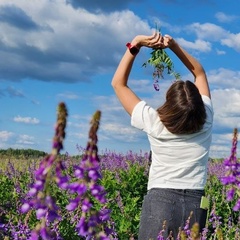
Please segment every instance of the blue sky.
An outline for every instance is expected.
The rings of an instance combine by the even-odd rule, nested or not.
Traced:
[[[146,135],[130,126],[130,118],[120,105],[114,94],[111,84],[112,77],[120,59],[126,48],[125,44],[138,34],[152,34],[156,21],[161,27],[161,33],[173,36],[180,44],[201,61],[207,73],[212,93],[212,99],[215,113],[211,157],[227,157],[230,153],[233,128],[239,128],[240,104],[240,16],[239,8],[240,1],[204,0],[187,1],[175,0],[168,0],[158,1],[152,0],[116,1],[92,0],[85,1],[71,0],[0,0],[0,104],[1,108],[0,121],[0,148],[30,148],[49,152],[54,131],[57,105],[62,101],[66,103],[69,114],[64,145],[64,150],[73,155],[78,153],[77,145],[85,147],[88,139],[89,124],[91,117],[96,110],[100,110],[102,114],[99,132],[99,147],[100,151],[126,152],[130,150],[137,152],[150,150]],[[130,77],[129,84],[139,96],[155,108],[163,104],[165,92],[174,79],[167,74],[160,83],[160,92],[155,91],[152,85],[152,67],[143,68],[142,64],[150,57],[150,49],[142,49],[138,55]],[[175,70],[180,73],[183,80],[192,79],[185,67],[168,49],[167,51],[174,63]]]

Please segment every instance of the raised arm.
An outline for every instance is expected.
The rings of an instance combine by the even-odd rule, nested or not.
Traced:
[[[131,115],[134,108],[136,104],[140,101],[142,101],[140,99],[127,85],[129,77],[136,54],[133,54],[127,49],[121,60],[113,77],[112,82],[112,87],[113,87],[116,94],[121,103],[127,112]],[[151,36],[139,35],[137,36],[132,40],[131,45],[136,47],[136,48],[140,50],[143,46],[151,48],[157,48],[164,47],[163,42],[163,37],[158,33],[156,33]]]
[[[170,48],[194,76],[195,80],[195,84],[199,91],[201,95],[205,95],[211,98],[211,96],[208,82],[207,77],[205,71],[199,61],[192,56],[185,50],[175,41],[174,42],[173,38],[168,35],[164,35],[164,44],[165,46]]]

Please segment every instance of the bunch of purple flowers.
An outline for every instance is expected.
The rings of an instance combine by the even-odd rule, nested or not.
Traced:
[[[225,176],[221,178],[221,180],[222,184],[227,186],[228,187],[227,192],[227,199],[228,201],[232,201],[236,195],[237,200],[235,205],[233,208],[234,211],[239,211],[240,209],[240,162],[236,155],[237,152],[238,132],[237,128],[235,128],[233,133],[232,146],[231,153],[230,157],[224,160],[224,163],[226,172]]]
[[[110,225],[110,210],[104,207],[97,211],[94,207],[94,200],[102,204],[107,202],[105,189],[97,182],[101,177],[99,170],[99,162],[97,142],[97,131],[99,127],[101,112],[97,111],[93,116],[89,133],[89,140],[87,144],[86,150],[80,165],[74,165],[74,176],[72,179],[69,175],[63,174],[66,168],[59,154],[63,147],[63,142],[65,135],[66,120],[68,115],[66,107],[64,103],[60,103],[58,107],[58,114],[53,141],[52,152],[45,157],[40,163],[39,167],[35,172],[35,181],[31,186],[25,201],[21,207],[21,213],[29,213],[34,210],[36,214],[36,217],[39,222],[31,232],[31,234],[25,234],[28,239],[33,240],[44,239],[42,240],[58,239],[62,239],[56,225],[62,220],[61,215],[61,210],[56,203],[56,199],[51,194],[51,183],[55,182],[59,188],[69,192],[70,194],[74,194],[75,198],[71,199],[66,208],[70,213],[76,211],[75,220],[77,220],[76,230],[78,235],[86,237],[86,239],[92,239],[107,240],[115,234]]]
[[[74,173],[76,181],[72,182],[68,185],[68,189],[70,193],[75,195],[75,196],[66,207],[68,211],[73,211],[81,213],[80,216],[75,218],[78,222],[76,226],[77,231],[80,236],[84,236],[87,239],[91,239],[108,240],[111,236],[115,235],[113,228],[110,221],[110,210],[104,206],[98,210],[94,207],[94,201],[98,201],[101,205],[107,203],[106,194],[105,188],[98,183],[101,178],[100,169],[100,160],[98,156],[98,150],[97,143],[98,141],[97,132],[99,125],[101,113],[100,111],[96,111],[91,121],[91,127],[89,133],[89,140],[80,164],[79,166],[74,166]]]
[[[57,233],[51,230],[49,226],[56,220],[62,220],[58,213],[59,209],[55,202],[55,199],[51,196],[50,185],[51,187],[51,182],[54,178],[54,173],[55,162],[61,161],[58,157],[59,152],[63,149],[63,141],[65,137],[65,129],[68,115],[66,107],[64,103],[60,103],[58,106],[57,117],[57,122],[55,128],[55,134],[53,140],[52,152],[45,157],[41,162],[38,169],[35,172],[35,181],[32,185],[28,193],[27,197],[27,201],[22,205],[21,209],[22,213],[26,213],[35,209],[36,213],[36,217],[39,221],[39,222],[31,234],[31,240],[37,240],[41,236],[42,239],[57,239]]]

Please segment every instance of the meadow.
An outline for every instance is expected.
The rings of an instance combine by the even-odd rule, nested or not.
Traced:
[[[33,239],[60,239],[70,240],[93,239],[106,240],[110,239],[131,240],[137,239],[137,234],[143,197],[146,194],[150,152],[144,152],[134,153],[130,151],[122,154],[107,150],[99,152],[97,146],[98,141],[97,132],[100,122],[101,112],[97,111],[93,116],[90,126],[89,137],[86,147],[77,146],[79,155],[71,156],[66,153],[62,153],[64,143],[67,114],[66,106],[62,102],[58,107],[57,120],[51,153],[28,150],[16,150],[0,151],[0,239]],[[240,206],[239,184],[240,162],[236,155],[238,131],[234,128],[232,146],[229,150],[229,159],[210,159],[208,167],[208,177],[205,189],[206,195],[209,200],[208,218],[206,226],[203,232],[199,233],[197,223],[190,225],[191,213],[186,221],[186,225],[179,229],[179,239],[209,239],[240,240],[240,218],[239,214]],[[164,222],[157,240],[172,239],[163,229],[168,222]]]

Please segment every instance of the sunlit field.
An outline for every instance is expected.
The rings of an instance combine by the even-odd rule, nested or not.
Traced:
[[[89,132],[89,140],[85,146],[78,146],[79,156],[70,156],[62,152],[64,142],[67,114],[65,105],[61,103],[58,107],[57,123],[51,153],[47,153],[31,150],[0,150],[0,239],[64,239],[68,240],[83,239],[118,239],[122,240],[137,239],[141,207],[144,195],[146,194],[149,165],[149,152],[142,152],[134,153],[130,150],[124,154],[115,153],[110,150],[99,152],[97,146],[98,140],[97,135],[101,114],[98,110],[93,116]],[[209,200],[208,217],[206,227],[203,232],[199,232],[197,223],[191,222],[191,212],[184,226],[180,226],[178,239],[225,239],[234,240],[240,239],[240,218],[239,214],[240,206],[240,194],[239,190],[240,180],[240,162],[236,155],[238,130],[234,128],[232,146],[229,150],[229,159],[209,159],[207,184],[205,189],[206,195]],[[173,239],[165,231],[166,220],[161,227],[158,240]]]

